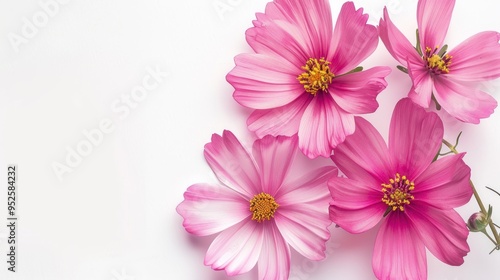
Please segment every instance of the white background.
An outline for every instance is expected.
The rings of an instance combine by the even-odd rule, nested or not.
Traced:
[[[124,1],[67,1],[44,20],[39,1],[25,1],[1,1],[0,6],[0,134],[0,194],[0,279],[150,280],[155,279],[226,279],[225,273],[213,271],[203,265],[204,254],[213,237],[198,238],[187,233],[174,207],[183,200],[182,194],[189,185],[200,182],[216,183],[216,179],[203,158],[203,147],[213,134],[230,129],[249,147],[253,137],[246,129],[245,122],[250,110],[241,107],[232,98],[232,88],[224,78],[234,65],[233,56],[250,50],[243,36],[257,12],[264,12],[265,0]],[[307,262],[298,254],[292,254],[291,279],[373,279],[371,259],[375,230],[354,236],[332,226],[327,259],[318,263]],[[472,176],[485,202],[500,209],[500,198],[485,189],[486,185],[500,189],[499,111],[476,126],[460,123],[444,115],[447,139],[452,140],[460,130],[464,132],[459,150],[468,152],[465,159],[472,169]],[[492,246],[483,235],[476,233],[469,236],[471,251],[460,268],[447,266],[428,253],[429,279],[491,279],[499,273],[500,251],[488,256]],[[485,30],[500,30],[499,5],[494,1],[457,1],[447,41],[451,48],[475,33]],[[6,183],[6,166],[10,163],[18,164],[18,273],[7,272]],[[377,24],[384,5],[388,5],[393,21],[413,42],[416,25],[416,0],[358,0],[354,3],[371,15],[370,23]],[[367,117],[386,137],[391,113],[396,101],[405,96],[410,86],[410,78],[395,69],[388,78],[389,87],[379,95],[380,109]],[[105,134],[101,142],[59,179],[53,169],[54,162],[65,165],[69,150],[74,150],[86,139],[82,131],[98,130],[100,122],[107,119],[115,130]],[[170,73],[167,77],[160,77],[157,87],[146,92],[144,100],[136,102],[128,115],[114,108],[125,106],[122,102],[148,75],[148,68]],[[388,65],[394,68],[397,64],[380,42],[378,49],[362,66]],[[479,208],[472,199],[467,205],[457,209],[465,219]],[[483,85],[495,98],[500,99],[500,80]],[[23,28],[34,19],[39,26],[24,37]],[[342,1],[330,1],[335,19]],[[255,271],[232,279],[255,279]],[[226,5],[230,10],[217,12],[213,4]],[[25,39],[18,45],[11,43],[13,36],[21,36]]]

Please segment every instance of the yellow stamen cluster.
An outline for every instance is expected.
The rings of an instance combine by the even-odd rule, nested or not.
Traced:
[[[440,55],[435,53],[439,50],[439,46],[437,46],[433,51],[430,47],[426,47],[425,53],[425,57],[424,58],[427,63],[427,69],[431,70],[434,74],[444,74],[442,73],[448,74],[452,56],[446,54]]]
[[[399,211],[404,211],[404,206],[410,204],[410,201],[414,199],[414,197],[411,193],[415,187],[413,182],[410,182],[406,176],[401,176],[398,172],[394,178],[389,180],[389,184],[381,183],[383,196],[382,201],[392,208],[392,211],[401,210]]]
[[[261,222],[265,220],[269,220],[274,217],[274,214],[279,206],[276,202],[273,196],[263,192],[256,195],[250,200],[250,210],[253,214],[252,216],[252,220],[256,220],[257,222]]]
[[[335,76],[334,74],[330,72],[330,63],[323,58],[320,59],[310,58],[305,65],[301,67],[304,71],[303,73],[298,76],[299,83],[303,85],[305,90],[314,96],[319,90],[326,91]]]

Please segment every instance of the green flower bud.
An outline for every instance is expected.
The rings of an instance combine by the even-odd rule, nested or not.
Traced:
[[[467,226],[471,232],[479,232],[484,230],[488,225],[490,221],[490,217],[481,212],[477,212],[477,213],[472,214],[468,220],[467,225]]]

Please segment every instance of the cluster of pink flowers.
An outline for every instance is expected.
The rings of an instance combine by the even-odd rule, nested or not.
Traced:
[[[456,0],[419,0],[417,10],[418,32],[417,46],[413,46],[391,21],[386,9],[378,27],[367,24],[368,16],[350,2],[344,3],[334,26],[328,0],[275,0],[267,5],[264,13],[257,13],[253,25],[246,33],[246,39],[254,52],[235,56],[235,67],[227,74],[227,80],[235,89],[233,96],[238,103],[253,110],[247,121],[248,129],[258,137],[248,152],[230,131],[224,131],[222,136],[214,134],[204,150],[205,158],[221,185],[195,184],[187,189],[177,211],[184,219],[183,225],[189,233],[200,236],[218,234],[206,252],[205,265],[232,275],[245,273],[257,265],[259,279],[288,279],[290,269],[290,247],[311,261],[325,259],[325,243],[330,237],[329,227],[332,222],[350,233],[361,233],[379,225],[372,261],[373,271],[378,279],[427,279],[426,249],[443,262],[450,265],[461,265],[469,249],[467,239],[469,231],[464,220],[454,209],[467,203],[471,199],[470,169],[463,160],[464,153],[437,158],[443,139],[443,123],[437,114],[428,110],[432,102],[460,121],[474,123],[491,115],[498,104],[495,99],[479,89],[478,83],[500,77],[500,32],[483,32],[473,36],[449,51],[443,43]],[[397,67],[409,74],[412,84],[407,97],[399,101],[393,111],[387,144],[373,125],[358,115],[374,112],[379,106],[376,98],[387,86],[386,78],[391,72],[390,67],[382,66],[364,69],[358,65],[374,52],[380,38],[391,55],[402,65]],[[299,176],[289,173],[298,150],[309,158],[330,157],[335,166],[325,166]]]

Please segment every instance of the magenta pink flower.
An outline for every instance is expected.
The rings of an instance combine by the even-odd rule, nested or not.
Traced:
[[[470,251],[467,242],[468,230],[464,221],[454,209],[467,203],[471,197],[470,169],[462,160],[464,154],[443,157],[432,162],[440,147],[443,134],[443,125],[437,114],[427,112],[406,97],[397,104],[392,116],[388,146],[375,128],[368,121],[356,116],[356,131],[334,150],[333,161],[348,178],[331,178],[328,183],[333,200],[330,207],[330,217],[334,223],[351,233],[359,233],[371,229],[381,222],[375,245],[372,265],[377,279],[427,279],[426,257],[426,248],[441,261],[451,265],[459,265],[463,263],[463,257]]]
[[[196,184],[189,187],[184,195],[184,201],[178,205],[177,211],[184,219],[183,225],[188,232],[200,236],[220,233],[211,244],[205,258],[205,264],[216,270],[225,270],[229,276],[247,272],[258,263],[259,279],[288,279],[290,267],[290,246],[304,256],[312,260],[324,259],[325,243],[330,235],[327,228],[331,223],[328,214],[329,194],[327,184],[329,177],[337,175],[337,169],[331,166],[319,168],[304,176],[291,178],[288,173],[297,150],[297,137],[268,136],[254,142],[252,156],[247,152],[231,132],[225,131],[222,136],[214,134],[211,142],[205,146],[205,159],[223,185]]]
[[[497,106],[496,100],[488,94],[481,90],[479,82],[500,78],[500,33],[492,31],[482,32],[471,37],[447,53],[447,45],[443,45],[454,6],[456,0],[419,0],[418,5],[417,19],[418,23],[418,35],[417,46],[413,47],[410,43],[391,21],[385,8],[384,13],[384,18],[380,20],[379,32],[381,38],[391,55],[406,68],[413,82],[413,86],[408,95],[414,102],[425,108],[429,107],[432,98],[451,115],[464,122],[479,124],[480,119],[489,117]]]
[[[256,53],[235,56],[235,68],[228,73],[227,80],[235,87],[234,98],[239,104],[255,110],[250,116],[247,122],[249,129],[259,137],[266,135],[292,135],[298,133],[299,147],[304,154],[311,158],[320,156],[329,157],[334,147],[355,131],[354,114],[364,114],[373,112],[379,107],[375,97],[388,85],[384,78],[391,72],[389,67],[375,67],[365,71],[356,67],[374,51],[378,43],[378,35],[375,27],[367,24],[368,15],[364,14],[362,9],[356,10],[352,2],[346,2],[342,7],[334,30],[331,12],[328,0],[276,0],[267,5],[265,14],[257,13],[254,27],[247,30],[246,40]]]

